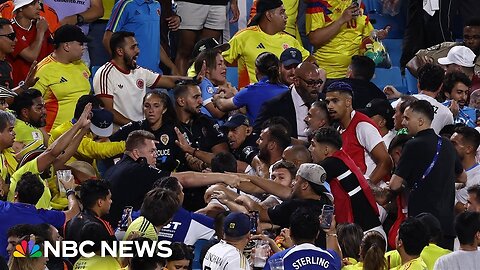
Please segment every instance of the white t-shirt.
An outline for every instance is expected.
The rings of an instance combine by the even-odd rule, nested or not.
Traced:
[[[433,98],[424,94],[415,94],[413,96],[420,100],[425,100],[429,102],[434,108],[434,112],[435,112],[433,121],[432,122],[431,126],[438,135],[439,133],[444,126],[454,124],[454,120],[452,112],[445,106]]]
[[[146,93],[146,87],[151,87],[160,79],[161,75],[151,71],[142,67],[138,67],[134,70],[128,71],[121,70],[110,61],[99,68],[94,77],[93,84],[95,95],[106,97],[113,98],[113,108],[127,118],[133,121],[139,121],[144,119],[143,108],[143,99]]]
[[[356,128],[356,134],[358,142],[364,147],[365,160],[365,164],[367,168],[365,176],[369,176],[373,171],[376,167],[376,164],[372,158],[370,154],[373,149],[380,143],[383,143],[383,140],[378,130],[371,124],[367,122],[359,122]],[[352,117],[353,118],[355,111],[352,111]]]
[[[391,142],[396,135],[396,132],[394,130],[390,130],[386,135],[382,137],[382,139],[384,142],[387,149],[387,152],[389,147],[389,146]]]
[[[202,265],[202,269],[217,270],[250,270],[250,266],[248,261],[246,257],[242,253],[242,252],[235,247],[227,243],[223,239],[221,241],[213,246],[208,250],[206,254]]]
[[[468,195],[467,189],[472,186],[478,184],[480,184],[480,164],[477,163],[474,167],[467,170],[466,169],[467,180],[466,185],[463,189],[456,190],[456,201],[461,202],[459,203],[465,204],[467,203]]]
[[[479,268],[480,264],[480,251],[467,251],[459,250],[454,252],[440,257],[435,263],[434,270],[453,270],[457,269],[466,270],[475,270]]]

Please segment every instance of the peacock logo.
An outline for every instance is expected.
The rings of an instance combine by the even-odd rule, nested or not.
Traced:
[[[42,250],[41,252],[40,247],[37,243],[36,245],[34,240],[31,240],[27,242],[26,240],[22,240],[21,243],[16,245],[13,255],[15,257],[37,258],[42,257]]]

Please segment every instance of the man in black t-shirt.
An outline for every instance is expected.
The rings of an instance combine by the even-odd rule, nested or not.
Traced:
[[[192,169],[200,170],[205,168],[205,165],[197,166],[199,160],[208,166],[215,154],[222,152],[229,152],[226,137],[220,130],[219,125],[205,115],[200,112],[203,102],[200,88],[194,83],[187,82],[177,85],[174,89],[174,94],[176,106],[176,111],[179,122],[179,128],[175,128],[176,134],[178,139],[176,143],[186,154],[187,158],[187,165],[176,171],[194,170]],[[203,196],[206,189],[204,186],[199,188],[193,188],[185,189],[185,197],[183,207],[190,211],[195,211],[206,206]]]
[[[439,219],[444,233],[443,241],[439,242],[439,246],[452,250],[455,232],[453,226],[454,214],[455,182],[456,176],[463,175],[462,165],[456,166],[456,152],[449,139],[438,136],[431,127],[431,123],[434,117],[434,109],[428,101],[418,100],[407,107],[404,113],[402,124],[408,129],[409,135],[416,136],[405,144],[396,170],[390,181],[390,189],[395,191],[400,189],[404,182],[410,193],[408,199],[408,216],[415,216],[423,212],[431,213]]]
[[[373,194],[364,176],[349,156],[341,149],[342,145],[341,135],[334,129],[329,127],[327,128],[321,128],[316,132],[309,148],[313,161],[323,167],[326,173],[326,180],[330,185],[335,201],[335,209],[336,221],[339,223],[355,223],[361,226],[364,231],[373,229],[381,233],[386,236],[379,219],[379,211]]]

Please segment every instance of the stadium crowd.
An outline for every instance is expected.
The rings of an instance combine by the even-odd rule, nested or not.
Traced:
[[[19,270],[107,270],[200,269],[204,270],[295,269],[383,269],[411,270],[476,269],[480,263],[480,37],[480,19],[464,17],[462,42],[445,38],[445,0],[426,0],[422,10],[411,0],[404,42],[411,41],[416,27],[432,29],[412,44],[404,44],[403,67],[417,78],[417,94],[407,95],[389,85],[382,89],[371,82],[378,64],[362,51],[365,41],[386,39],[391,28],[375,29],[361,1],[329,0],[255,0],[252,6],[248,26],[229,38],[226,30],[239,20],[241,0],[71,0],[2,0],[0,6],[0,269]],[[169,258],[133,252],[132,258],[103,255],[102,244],[128,240],[138,244],[171,241]],[[94,256],[36,256],[36,249],[64,241],[91,242],[86,250]],[[238,67],[237,81],[229,81],[226,67]],[[419,22],[412,15],[441,18]],[[384,1],[396,6],[399,1]]]

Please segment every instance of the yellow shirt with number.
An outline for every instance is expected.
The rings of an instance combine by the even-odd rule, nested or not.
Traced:
[[[255,71],[255,62],[258,55],[264,52],[270,52],[279,57],[284,50],[291,47],[296,48],[301,51],[303,60],[305,60],[310,54],[301,44],[300,42],[293,37],[283,32],[272,35],[270,35],[262,31],[259,26],[251,26],[236,33],[234,37],[229,41],[230,49],[222,53],[223,56],[226,62],[232,64],[237,60],[239,78],[238,83],[238,87],[241,88],[251,83],[257,82]]]
[[[89,80],[90,72],[88,68],[83,61],[79,60],[68,64],[64,64],[59,62],[49,55],[38,64],[38,69],[36,75],[40,80],[32,87],[41,92],[45,101],[45,106],[47,111],[46,128],[47,132],[65,122],[70,121],[73,117],[77,101],[81,96],[90,94],[91,88]]]
[[[337,78],[342,78],[346,76],[347,68],[351,61],[352,56],[359,54],[361,44],[363,39],[369,36],[373,29],[373,27],[366,15],[361,15],[342,26],[339,33],[328,42],[314,51],[315,58],[320,66],[326,70],[328,78],[332,79]],[[352,4],[352,0],[308,0],[306,14],[306,31],[307,35],[317,29],[326,27],[341,17],[343,12]]]
[[[16,154],[20,159],[26,154],[34,150],[40,149],[44,147],[44,138],[43,134],[41,130],[19,119],[17,119],[15,123],[14,130],[16,134],[15,138],[15,142],[19,142],[24,145],[22,149]]]

